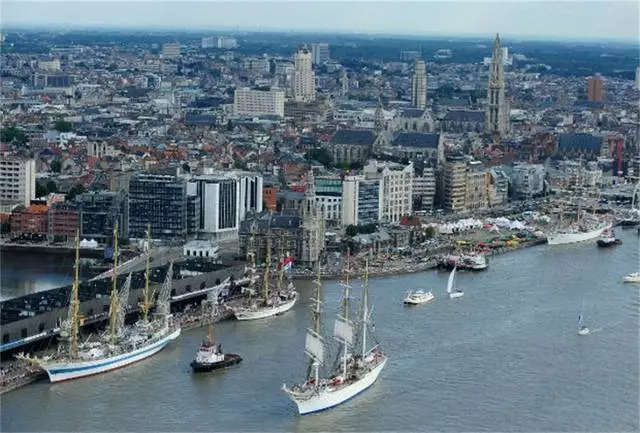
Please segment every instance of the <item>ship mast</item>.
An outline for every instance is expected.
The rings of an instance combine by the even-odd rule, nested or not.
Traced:
[[[350,250],[348,247],[347,252],[347,259],[345,273],[344,295],[343,304],[343,309],[342,316],[346,325],[349,326],[349,305],[350,289],[349,282],[350,254]],[[346,339],[343,339],[344,352],[343,355],[343,376],[346,380],[348,350],[348,346],[351,342]]]
[[[109,320],[110,324],[110,340],[113,345],[116,341],[118,300],[117,284],[118,270],[118,222],[116,221],[114,225],[113,233],[114,239],[114,249],[113,254],[114,260],[114,264],[112,276],[112,288],[110,300]]]
[[[316,268],[316,278],[314,281],[316,287],[314,296],[316,297],[312,301],[314,306],[313,310],[313,330],[315,335],[319,336],[321,331],[321,286],[322,288],[320,263],[318,260]],[[310,377],[313,370],[314,365],[318,363],[315,357],[310,357],[307,372],[307,377]],[[317,367],[316,369],[316,377],[317,375]]]
[[[152,305],[153,294],[150,294],[149,285],[150,287],[150,265],[151,243],[151,226],[152,225],[148,224],[147,231],[147,241],[146,248],[147,246],[146,257],[145,284],[143,292],[143,302],[141,306],[143,317],[143,323],[148,323],[148,314]]]
[[[269,292],[270,264],[271,266],[271,231],[269,227],[266,242],[266,249],[265,266],[263,286],[263,296],[266,304],[268,298]]]
[[[280,265],[278,277],[277,288],[277,289],[279,293],[282,288],[282,286],[284,278],[284,263],[285,259],[283,249],[282,234],[281,232],[278,238],[279,253],[278,253],[280,261]]]
[[[365,271],[363,285],[363,307],[362,330],[362,359],[364,360],[366,353],[366,338],[368,315],[368,290],[369,268],[369,255],[366,256],[365,263]]]
[[[77,357],[78,347],[78,324],[79,302],[79,269],[80,265],[79,230],[77,230],[75,240],[75,252],[74,275],[70,300],[69,312],[70,314],[69,326],[70,340],[70,345],[69,349],[71,358],[74,359]]]
[[[252,296],[255,286],[256,262],[256,257],[257,255],[255,238],[256,232],[256,224],[254,220],[251,227],[251,235],[248,246],[247,251],[247,260],[250,264],[251,267],[250,270],[249,295],[248,300],[250,303]]]

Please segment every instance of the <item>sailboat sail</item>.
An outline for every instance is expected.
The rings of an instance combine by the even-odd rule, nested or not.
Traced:
[[[311,358],[320,363],[324,362],[324,341],[317,333],[310,329],[309,328],[306,336],[305,349],[306,354]]]
[[[353,345],[353,340],[354,334],[353,327],[347,322],[343,319],[339,317],[335,320],[334,327],[334,337],[339,340],[349,345]]]
[[[456,268],[454,267],[449,276],[447,286],[447,293],[451,294],[452,292],[455,276]]]

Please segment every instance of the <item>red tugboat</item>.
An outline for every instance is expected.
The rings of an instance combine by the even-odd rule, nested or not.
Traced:
[[[201,345],[197,353],[195,360],[190,364],[194,372],[207,372],[222,368],[230,367],[241,362],[242,358],[236,354],[226,354],[222,353],[222,349],[220,344],[214,344],[212,335],[213,331],[213,326],[209,324],[209,331],[206,338]]]

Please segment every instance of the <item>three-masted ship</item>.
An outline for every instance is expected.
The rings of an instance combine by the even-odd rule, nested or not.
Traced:
[[[329,370],[327,375],[321,378],[320,369],[327,357],[327,343],[322,336],[321,317],[321,292],[320,267],[318,263],[315,297],[313,301],[313,328],[308,329],[306,337],[305,352],[309,359],[306,381],[288,388],[285,383],[281,389],[296,403],[299,414],[303,415],[321,411],[340,405],[369,388],[377,379],[387,362],[387,357],[376,343],[371,349],[367,346],[368,330],[371,320],[371,312],[368,306],[368,267],[369,263],[367,258],[363,283],[362,316],[359,320],[359,329],[354,333],[354,323],[349,317],[351,290],[347,271],[344,282],[340,284],[344,289],[341,312],[336,319],[334,325],[334,337],[341,346],[336,362]]]
[[[114,255],[113,282],[109,314],[109,328],[107,333],[95,341],[79,341],[80,316],[79,311],[79,233],[76,237],[75,273],[72,287],[67,319],[62,326],[61,337],[67,341],[68,345],[61,345],[57,354],[42,359],[26,357],[22,358],[37,365],[46,371],[51,382],[59,382],[88,376],[106,372],[132,364],[156,354],[181,334],[181,328],[174,323],[169,304],[173,271],[173,263],[169,265],[165,281],[156,301],[156,310],[153,320],[148,320],[148,313],[152,303],[149,297],[149,287],[150,271],[149,267],[150,239],[147,250],[147,268],[145,274],[145,299],[142,306],[143,316],[142,320],[133,326],[126,326],[125,322],[131,281],[131,273],[119,293],[117,289],[118,266],[117,223],[114,229]]]
[[[254,297],[250,288],[250,295],[247,304],[233,309],[233,313],[237,320],[244,321],[262,319],[281,314],[293,308],[299,297],[292,280],[287,281],[285,287],[285,259],[281,250],[280,253],[282,259],[280,263],[277,280],[277,284],[275,292],[270,291],[271,268],[271,240],[269,235],[267,241],[265,264],[265,268],[263,278],[263,285],[261,297]]]

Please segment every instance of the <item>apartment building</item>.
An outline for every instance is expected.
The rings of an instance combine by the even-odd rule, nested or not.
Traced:
[[[411,215],[413,210],[413,188],[414,168],[412,163],[406,165],[380,162],[376,160],[371,160],[363,169],[364,175],[367,180],[380,180],[380,209],[379,207],[380,220],[391,223],[398,224],[404,216]]]
[[[16,205],[21,205],[28,207],[35,198],[36,168],[35,161],[36,160],[6,153],[0,157],[0,210],[4,212],[8,212]]]
[[[466,192],[466,163],[463,157],[459,157],[449,156],[446,161],[443,168],[443,206],[446,211],[454,213],[465,211]]]
[[[285,92],[279,89],[263,90],[257,90],[246,88],[237,88],[234,93],[234,102],[233,109],[234,115],[247,116],[276,115],[274,116],[284,117]]]

